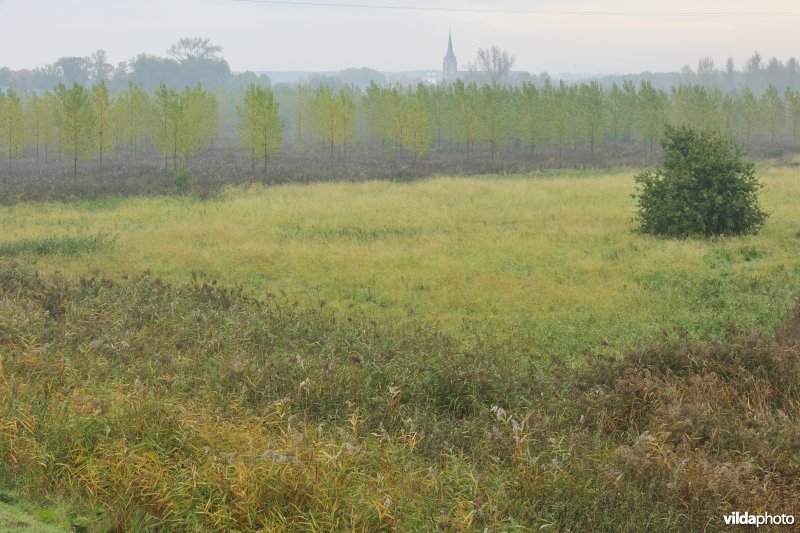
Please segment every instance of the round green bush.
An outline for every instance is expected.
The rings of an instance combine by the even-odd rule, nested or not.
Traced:
[[[698,131],[687,127],[666,126],[665,135],[661,143],[664,153],[663,160],[659,166],[635,176],[638,209],[636,216],[642,232],[663,236],[676,237],[754,234],[764,225],[767,215],[759,206],[757,193],[763,186],[756,177],[754,163],[745,159],[742,151],[730,137],[717,132]]]

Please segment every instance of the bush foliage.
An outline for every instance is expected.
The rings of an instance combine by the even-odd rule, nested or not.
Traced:
[[[667,125],[663,142],[664,158],[661,165],[636,176],[638,209],[637,216],[642,232],[672,237],[754,234],[762,227],[767,215],[759,206],[757,195],[762,186],[756,176],[754,163],[745,159],[741,150],[731,138],[720,133],[700,131],[685,127],[674,127]]]

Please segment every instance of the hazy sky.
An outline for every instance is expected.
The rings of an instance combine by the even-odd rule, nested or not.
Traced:
[[[516,68],[536,73],[673,71],[688,63],[694,67],[701,55],[710,55],[720,67],[732,55],[738,66],[757,49],[766,58],[800,56],[800,4],[795,0],[691,0],[648,1],[530,0],[469,1],[439,0],[320,0],[316,3],[392,6],[555,11],[559,14],[416,11],[283,4],[253,1],[215,0],[0,0],[0,66],[27,68],[54,61],[60,56],[85,56],[97,49],[104,49],[114,64],[142,52],[163,55],[171,43],[184,36],[204,36],[223,47],[223,53],[233,70],[288,70],[319,71],[364,66],[386,71],[441,69],[448,29],[452,27],[455,51],[461,68],[474,58],[477,48],[497,44],[517,57]]]

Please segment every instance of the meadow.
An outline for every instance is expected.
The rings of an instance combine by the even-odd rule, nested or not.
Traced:
[[[0,208],[0,493],[7,501],[38,501],[76,530],[263,530],[457,530],[674,531],[718,529],[723,515],[736,510],[799,513],[800,459],[800,318],[795,306],[800,286],[800,172],[795,166],[762,166],[763,201],[770,218],[759,236],[704,240],[662,240],[634,232],[633,172],[580,171],[466,178],[442,177],[410,182],[325,183],[227,189],[207,200],[178,196],[14,205]]]
[[[172,282],[196,279],[241,287],[249,296],[283,298],[308,307],[327,307],[346,313],[357,312],[378,321],[407,323],[422,320],[459,337],[474,335],[518,339],[519,348],[532,355],[573,354],[605,344],[615,351],[673,324],[699,336],[720,334],[727,323],[768,331],[784,318],[800,285],[800,222],[795,215],[800,204],[798,172],[791,167],[770,167],[762,173],[767,186],[762,198],[772,218],[759,236],[707,241],[657,239],[635,233],[632,172],[602,173],[595,171],[465,179],[444,177],[415,182],[326,183],[229,189],[208,201],[178,196],[21,205],[0,208],[0,255],[28,262],[44,273],[60,272],[75,280],[93,269],[113,278],[145,272]]]

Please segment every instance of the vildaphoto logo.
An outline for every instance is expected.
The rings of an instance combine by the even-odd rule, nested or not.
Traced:
[[[742,513],[738,512],[734,512],[723,517],[726,525],[754,525],[757,527],[764,525],[794,525],[795,519],[793,515],[774,515],[765,512],[760,514],[751,514],[747,512]]]

